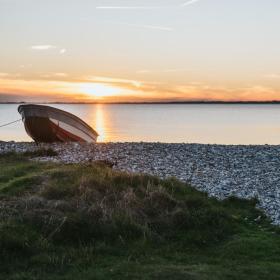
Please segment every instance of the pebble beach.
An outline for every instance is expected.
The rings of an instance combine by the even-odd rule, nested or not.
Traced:
[[[34,151],[43,148],[51,148],[59,154],[53,157],[45,157],[36,159],[42,161],[50,161],[64,163],[79,163],[90,162],[98,160],[105,160],[111,162],[114,169],[130,172],[141,173],[145,173],[165,178],[172,176],[190,184],[199,190],[207,192],[211,196],[223,199],[231,196],[235,196],[247,199],[256,197],[259,201],[258,207],[262,209],[271,219],[274,224],[280,225],[280,145],[217,145],[195,144],[175,144],[153,143],[107,143],[85,144],[72,143],[66,144],[57,143],[55,144],[44,144],[36,145],[35,143],[23,142],[0,142],[0,154],[11,152],[16,152],[20,153],[28,151]]]

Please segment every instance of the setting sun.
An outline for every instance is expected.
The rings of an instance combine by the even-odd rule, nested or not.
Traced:
[[[90,97],[102,98],[104,97],[115,96],[119,94],[121,89],[101,84],[89,83],[84,83],[80,85],[79,86],[79,91],[80,93],[88,95]]]

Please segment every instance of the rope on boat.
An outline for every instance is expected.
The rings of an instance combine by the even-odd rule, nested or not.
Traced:
[[[23,119],[19,119],[5,124],[0,125],[0,128],[10,125],[17,122],[21,121]]]

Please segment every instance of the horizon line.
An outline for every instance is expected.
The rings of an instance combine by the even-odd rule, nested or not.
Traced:
[[[202,101],[153,101],[149,102],[149,101],[132,102],[126,101],[128,102],[100,102],[96,101],[86,102],[71,102],[49,101],[38,101],[34,102],[30,101],[0,101],[0,104],[53,104],[81,104],[79,105],[96,104],[112,105],[117,104],[115,105],[122,104],[135,105],[140,104],[138,105],[145,104],[149,104],[154,105],[159,104],[280,104],[280,100],[257,101],[218,101],[220,100],[214,101],[206,101],[200,100]]]

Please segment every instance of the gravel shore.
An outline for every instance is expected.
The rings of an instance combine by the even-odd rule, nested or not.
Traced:
[[[51,148],[58,152],[58,156],[47,158],[40,158],[41,161],[51,161],[67,163],[76,163],[100,160],[107,160],[113,163],[115,169],[124,170],[124,171],[145,173],[159,176],[163,178],[174,176],[183,181],[190,183],[199,190],[206,191],[209,195],[222,199],[232,195],[244,198],[258,197],[260,206],[272,220],[274,224],[280,224],[280,146],[264,145],[253,146],[237,145],[220,145],[186,144],[140,143],[108,143],[86,144],[68,143],[70,144],[41,144],[38,146],[34,143],[12,142],[0,142],[0,154],[12,151],[19,152],[32,151],[41,148]]]

